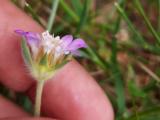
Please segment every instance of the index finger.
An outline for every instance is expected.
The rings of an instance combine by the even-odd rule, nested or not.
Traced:
[[[42,105],[42,109],[44,113],[48,116],[55,117],[68,120],[107,120],[105,119],[112,120],[113,118],[113,112],[110,104],[107,98],[101,89],[98,85],[88,73],[76,62],[72,61],[65,66],[57,73],[53,79],[47,82],[43,94]],[[0,32],[0,39],[1,37],[0,44],[0,82],[12,89],[16,91],[25,91],[29,90],[32,94],[33,92],[31,88],[34,82],[34,81],[29,75],[27,70],[24,65],[21,55],[20,48],[20,42],[17,37],[13,32],[17,27],[23,29],[27,31],[42,31],[42,28],[40,27],[27,16],[19,10],[7,0],[5,1],[1,1],[0,14],[0,25],[1,23]]]
[[[20,28],[26,30],[38,31],[42,31],[42,28],[35,22],[29,17],[19,10],[7,0],[3,0],[2,2],[1,0],[0,15],[0,39],[1,37],[0,44],[0,79],[2,83],[11,89],[18,91],[25,91],[30,87],[33,82],[33,81],[30,76],[27,75],[29,74],[24,65],[23,62],[21,55],[20,44],[20,39],[18,39],[14,32],[15,29]]]

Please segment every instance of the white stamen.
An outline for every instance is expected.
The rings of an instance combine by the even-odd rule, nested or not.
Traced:
[[[53,51],[51,50],[55,51],[54,55],[57,59],[57,57],[63,55],[61,54],[65,54],[62,47],[62,42],[63,42],[60,38],[59,36],[55,36],[55,38],[53,34],[53,36],[48,33],[50,32],[47,31],[45,32],[43,32],[42,35],[42,46],[44,47],[44,51],[48,54],[51,52]]]
[[[69,51],[64,51],[64,54],[67,55],[71,52]]]

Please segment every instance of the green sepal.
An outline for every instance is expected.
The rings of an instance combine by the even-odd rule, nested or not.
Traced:
[[[21,44],[22,54],[24,60],[27,65],[32,66],[32,62],[33,64],[32,59],[29,48],[27,45],[27,44],[26,40],[23,36]]]
[[[45,65],[43,66],[47,65],[47,61],[48,63],[47,59],[47,55],[45,54],[41,59],[39,63],[41,64],[39,65]]]
[[[56,65],[54,69],[57,70],[55,69],[60,69],[62,67],[67,63],[68,63],[68,60],[64,60],[63,62],[57,65]]]

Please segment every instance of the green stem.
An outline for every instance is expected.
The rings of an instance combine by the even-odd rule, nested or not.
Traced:
[[[141,118],[145,118],[143,119],[146,120],[144,119],[149,117],[148,116],[154,115],[158,115],[160,112],[160,106],[157,107],[156,107],[143,111],[138,113],[140,119]],[[125,119],[120,119],[123,120],[136,120],[136,115],[134,114],[133,116],[132,114],[129,118]]]
[[[40,116],[41,108],[41,104],[42,94],[44,83],[45,83],[44,80],[40,80],[39,82],[38,80],[36,91],[35,105],[34,111],[34,115],[35,117],[39,117]]]
[[[135,113],[135,119],[138,120],[139,120],[139,117],[137,109],[135,97],[132,96],[132,102],[134,106],[133,105],[133,109]]]
[[[140,67],[147,73],[154,79],[159,83],[160,82],[160,78],[152,71],[146,66],[142,63],[141,62],[137,62]]]
[[[143,38],[139,32],[138,33],[137,28],[136,30],[132,23],[129,19],[122,7],[117,3],[115,3],[115,6],[120,15],[121,15],[128,25],[130,29],[135,35],[136,36],[138,37],[140,43],[142,44],[146,43],[145,42]]]
[[[25,3],[25,8],[27,11],[28,12],[32,15],[32,18],[38,22],[43,28],[44,26],[41,21],[38,15],[37,14],[30,5],[31,4]]]
[[[77,22],[79,22],[79,15],[78,17],[76,13],[75,15],[75,12],[68,6],[64,0],[60,0],[60,3],[62,7],[67,14],[72,17],[72,19],[76,21]]]
[[[142,35],[140,33],[132,23],[125,12],[123,8],[117,3],[115,3],[115,8],[116,6],[117,10],[119,13],[123,18],[128,25],[129,28],[133,34],[135,38],[136,39],[131,39],[132,41],[141,47],[146,50],[148,50],[156,54],[159,54],[159,47],[154,46],[146,42]]]
[[[158,34],[160,31],[160,0],[158,0],[158,4],[157,2],[158,6]]]
[[[59,0],[53,0],[52,6],[51,15],[50,15],[47,27],[49,32],[51,31],[54,21],[57,9],[59,4]]]
[[[139,12],[142,16],[143,17],[146,24],[152,34],[156,39],[159,44],[160,44],[160,37],[159,36],[153,27],[151,23],[145,13],[143,8],[142,7],[142,6],[139,0],[135,0],[135,3],[137,8]]]

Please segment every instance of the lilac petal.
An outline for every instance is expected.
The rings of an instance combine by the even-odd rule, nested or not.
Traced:
[[[80,51],[78,50],[74,51],[72,51],[71,54],[75,56],[80,56]]]
[[[62,44],[65,49],[72,41],[73,40],[73,36],[71,35],[66,35],[64,36],[60,39],[64,41],[63,42]]]
[[[28,32],[26,32],[26,37],[28,41],[29,44],[34,44],[38,46],[40,41],[40,37],[38,33]]]
[[[16,33],[23,36],[25,35],[25,32],[23,30],[17,29],[19,30],[15,30],[15,34]]]
[[[30,45],[34,45],[38,46],[40,41],[40,35],[38,33],[30,32],[26,32],[22,30],[15,30],[16,33],[26,38],[27,39],[27,43]]]
[[[79,38],[77,39],[76,39],[67,47],[67,51],[68,50],[71,52],[73,52],[79,49],[80,48],[86,48],[87,46],[85,42],[83,42],[85,41]]]

